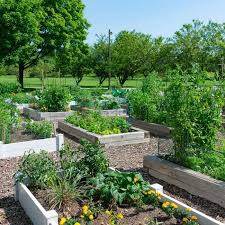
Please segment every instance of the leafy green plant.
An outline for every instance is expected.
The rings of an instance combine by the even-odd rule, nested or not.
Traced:
[[[163,86],[162,81],[158,76],[157,74],[153,73],[148,76],[143,82],[143,83],[142,87],[136,90],[130,91],[128,94],[129,114],[134,118],[149,122],[160,123],[165,123],[165,120],[163,112],[161,108],[161,105],[164,97],[163,92]]]
[[[91,112],[83,113],[75,112],[74,114],[69,116],[66,118],[66,122],[67,122],[73,125],[78,126],[91,132],[93,132],[97,134],[107,135],[112,134],[124,133],[128,132],[130,128],[130,124],[124,118],[116,117],[113,118],[107,117],[102,116],[99,112],[89,111]]]
[[[81,170],[86,170],[90,176],[95,176],[99,173],[104,173],[108,170],[109,164],[105,154],[99,144],[92,144],[88,142],[83,140],[81,143],[81,145],[79,148],[79,150],[83,156],[81,160],[79,162],[79,166]]]
[[[99,174],[94,178],[90,179],[90,184],[94,187],[87,193],[95,199],[99,199],[107,205],[112,204],[120,204],[139,205],[143,204],[144,193],[150,189],[149,183],[144,181],[141,175],[137,173],[129,173],[125,172],[111,171],[113,172],[108,172],[104,174]]]
[[[16,83],[9,83],[5,82],[7,83],[0,83],[0,95],[6,94],[17,93],[21,91],[20,85]]]
[[[53,124],[51,122],[47,121],[36,121],[38,122],[32,121],[30,121],[26,124],[25,129],[26,131],[31,134],[38,138],[44,139],[45,138],[50,138],[52,136],[53,132]]]
[[[54,161],[48,154],[46,151],[41,151],[40,153],[30,152],[23,157],[22,162],[19,169],[19,175],[16,179],[23,182],[28,178],[31,186],[37,186],[43,188],[50,186],[54,183],[56,182],[58,174],[57,173],[56,165]]]
[[[61,86],[53,86],[45,89],[41,92],[40,93],[36,102],[40,110],[46,112],[53,112],[68,111],[69,109],[69,103],[72,99],[72,97],[70,94],[68,89],[60,87]]]
[[[3,102],[5,101],[0,101],[0,141],[2,141],[5,143],[9,143],[11,139],[11,132],[13,127],[18,127],[19,125],[20,118],[19,113],[15,106],[9,103]]]
[[[127,95],[129,91],[127,90],[129,89],[112,89],[112,95],[115,97],[126,98]]]

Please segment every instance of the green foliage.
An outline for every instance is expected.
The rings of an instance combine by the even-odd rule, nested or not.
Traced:
[[[75,112],[74,114],[69,116],[66,118],[66,122],[67,122],[75,126],[77,126],[87,130],[91,132],[93,132],[97,134],[106,135],[112,134],[125,133],[129,131],[130,127],[130,126],[124,118],[116,117],[112,118],[110,117],[106,117],[102,116],[99,112],[89,111],[91,112],[83,113]]]
[[[179,163],[183,162],[182,163],[183,167],[184,166],[208,175],[216,179],[220,180],[225,181],[225,176],[224,172],[225,166],[225,151],[221,151],[221,153],[213,151],[203,152],[197,154],[192,150],[188,149],[188,154],[179,157]],[[190,154],[193,153],[192,155]]]
[[[37,138],[39,138],[43,139],[52,137],[53,131],[53,124],[51,122],[47,121],[36,121],[38,122],[33,121],[29,121],[26,125],[25,128],[27,132],[33,135]]]
[[[123,86],[127,79],[134,76],[138,74],[147,74],[152,71],[147,65],[149,60],[151,56],[152,44],[152,39],[150,35],[147,35],[133,31],[131,32],[125,31],[121,31],[117,36],[113,44],[112,51],[112,71],[113,75],[117,77],[121,86]]]
[[[105,173],[108,169],[109,163],[105,155],[105,154],[101,148],[100,145],[96,144],[92,144],[86,141],[82,141],[79,150],[83,156],[79,162],[79,167],[84,169],[80,169],[82,170],[86,170],[88,174],[92,176],[93,177],[97,175],[99,173]]]
[[[143,82],[143,84],[141,88],[129,92],[128,95],[129,112],[131,116],[137,119],[143,120],[143,121],[159,123],[164,123],[164,117],[163,113],[161,109],[161,104],[163,100],[164,97],[163,92],[163,83],[156,73],[151,73]]]
[[[98,78],[99,80],[99,84],[102,85],[104,81],[108,78],[109,70],[109,51],[108,40],[106,36],[102,35],[100,37],[99,35],[97,42],[95,43],[91,49],[90,56],[90,65],[93,70],[93,71]]]
[[[17,104],[27,104],[31,102],[32,102],[32,96],[30,94],[22,92],[18,92],[20,93],[5,94],[0,96],[0,100],[3,100],[7,102],[11,101],[10,102],[10,103]]]
[[[19,118],[19,113],[15,106],[11,104],[9,104],[0,100],[0,141],[3,141],[3,143],[10,143],[11,139],[11,132],[13,127],[17,127],[19,124],[20,116]]]
[[[112,94],[114,97],[125,98],[126,98],[127,95],[129,91],[128,89],[112,89]]]
[[[0,95],[9,94],[16,93],[20,92],[21,88],[20,90],[20,85],[16,83],[0,83]]]
[[[47,187],[51,185],[55,182],[56,182],[57,176],[57,172],[56,165],[52,158],[49,156],[47,152],[43,151],[39,152],[41,153],[29,152],[26,156],[25,154],[23,158],[20,166],[18,175],[19,175],[17,179],[23,182],[29,179],[29,182],[31,186],[37,186],[43,188]]]
[[[215,149],[216,136],[218,129],[221,125],[221,113],[224,102],[222,90],[218,87],[216,87],[212,84],[206,84],[203,79],[206,73],[199,71],[194,71],[188,75],[188,80],[185,80],[184,76],[181,76],[179,71],[176,70],[171,74],[174,78],[170,83],[165,93],[164,108],[165,106],[167,124],[174,128],[173,137],[177,156],[184,154],[186,148],[192,148],[196,150],[196,152],[205,151]]]
[[[1,43],[0,50],[0,58],[10,64],[14,63],[19,64],[20,74],[19,79],[22,85],[23,83],[23,70],[39,62],[37,61],[45,56],[59,51],[63,48],[71,49],[72,52],[74,48],[78,50],[83,49],[83,41],[85,40],[87,33],[87,29],[89,25],[83,15],[84,6],[81,0],[60,0],[56,2],[54,1],[36,0],[32,1],[26,0],[12,0],[10,1],[4,0],[0,2],[1,13],[0,30],[0,39]]]
[[[89,195],[90,195],[94,198],[100,199],[102,201],[107,205],[114,204],[118,204],[141,205],[143,202],[144,192],[149,190],[150,187],[148,182],[145,182],[140,174],[136,173],[131,173],[123,172],[114,171],[103,174],[99,174],[94,178],[90,179],[90,183],[94,187],[89,191]]]
[[[40,93],[38,101],[37,100],[38,107],[41,111],[48,112],[55,112],[68,111],[69,109],[69,102],[70,102],[72,98],[70,94],[68,89],[60,87],[61,86],[53,86],[45,89]]]

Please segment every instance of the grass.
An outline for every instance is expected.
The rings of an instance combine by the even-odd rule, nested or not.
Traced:
[[[50,77],[45,79],[45,84],[46,86],[51,85],[60,84],[63,86],[72,86],[76,84],[74,78],[70,77],[60,78],[52,78]],[[80,86],[84,88],[88,88],[99,87],[99,82],[97,78],[92,76],[87,76],[81,81]],[[42,84],[41,80],[38,78],[33,78],[25,77],[24,80],[24,87],[27,88],[41,88]],[[135,79],[126,81],[125,85],[123,86],[126,88],[135,88],[141,85],[143,78],[140,77]],[[11,75],[9,76],[0,76],[0,82],[17,82],[17,80],[16,76]],[[120,86],[118,82],[115,78],[112,78],[111,82],[111,86],[114,87],[118,87]],[[108,80],[107,80],[100,86],[103,88],[107,88],[108,86]]]

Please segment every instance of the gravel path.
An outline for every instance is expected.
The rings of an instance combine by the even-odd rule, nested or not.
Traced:
[[[157,138],[152,138],[150,143],[146,144],[113,147],[109,147],[106,149],[106,153],[110,161],[110,166],[123,170],[133,170],[142,172],[145,178],[149,180],[152,184],[156,182],[162,184],[164,187],[166,192],[172,196],[183,201],[191,206],[204,212],[213,217],[225,222],[225,210],[220,207],[205,200],[191,195],[185,191],[161,181],[154,178],[145,173],[142,169],[143,161],[143,156],[147,154],[157,154]],[[20,158],[14,158],[12,159],[0,160],[0,224],[3,225],[30,225],[31,223],[18,203],[16,203],[14,199],[13,186],[13,175],[16,171],[19,164]],[[68,143],[74,147],[78,144],[68,136],[66,138],[66,143]]]

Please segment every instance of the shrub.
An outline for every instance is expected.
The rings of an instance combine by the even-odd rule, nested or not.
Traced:
[[[58,86],[54,86],[52,87],[48,87],[48,88],[43,90],[39,95],[39,99],[37,101],[38,108],[42,111],[53,112],[67,111],[69,108],[69,103],[72,99],[71,94],[70,96],[69,90]]]
[[[27,123],[25,127],[26,131],[31,134],[38,138],[44,139],[45,138],[50,138],[52,136],[53,132],[53,124],[51,122],[47,121],[39,121],[37,122],[31,121]]]
[[[20,86],[19,84],[15,83],[0,83],[0,95],[13,93],[17,93],[21,91]]]
[[[224,101],[223,90],[212,83],[205,83],[205,73],[200,71],[193,72],[185,76],[180,75],[179,71],[173,71],[170,83],[165,93],[164,109],[167,113],[166,119],[168,124],[174,128],[172,135],[174,144],[175,154],[171,156],[173,161],[184,166],[209,175],[218,179],[225,180],[224,172],[225,154],[215,152],[216,148],[217,134],[221,126],[221,114]]]
[[[101,148],[100,145],[96,144],[92,144],[86,141],[82,141],[81,143],[81,147],[79,147],[79,150],[83,156],[79,163],[79,168],[80,166],[81,170],[85,170],[89,172],[87,173],[92,176],[96,176],[99,173],[105,173],[108,169],[109,163],[105,155],[105,154]]]
[[[0,101],[0,141],[2,141],[5,143],[9,143],[11,138],[11,131],[13,127],[17,127],[19,123],[20,117],[19,118],[19,113],[15,106],[2,101]]]
[[[163,98],[163,87],[161,79],[156,75],[158,74],[153,73],[148,76],[143,82],[143,83],[142,87],[136,90],[130,91],[128,94],[129,114],[134,118],[149,122],[161,123],[165,123],[163,111],[161,109],[161,105]]]
[[[30,152],[26,155],[23,157],[22,162],[20,166],[18,175],[17,180],[24,182],[28,177],[31,186],[35,186],[44,188],[49,186],[56,182],[57,178],[57,171],[56,166],[53,160],[48,154],[47,152],[43,151],[39,152],[41,153]]]
[[[173,139],[177,154],[181,153],[182,150],[189,149],[195,149],[197,152],[215,149],[216,137],[218,130],[221,126],[221,115],[223,104],[223,95],[220,88],[215,88],[213,84],[205,84],[204,80],[201,77],[201,72],[198,74],[189,74],[189,80],[185,80],[184,76],[181,76],[174,70],[173,78],[165,92],[164,109],[167,115],[166,119],[168,124],[174,128],[173,135]],[[192,78],[192,82],[190,82],[190,77]]]
[[[75,112],[74,114],[69,116],[66,118],[66,122],[67,122],[71,124],[82,128],[94,133],[98,134],[107,135],[112,134],[125,133],[129,131],[130,127],[129,123],[124,118],[114,117],[114,118],[102,116],[99,112],[88,112],[84,114],[84,113]]]

